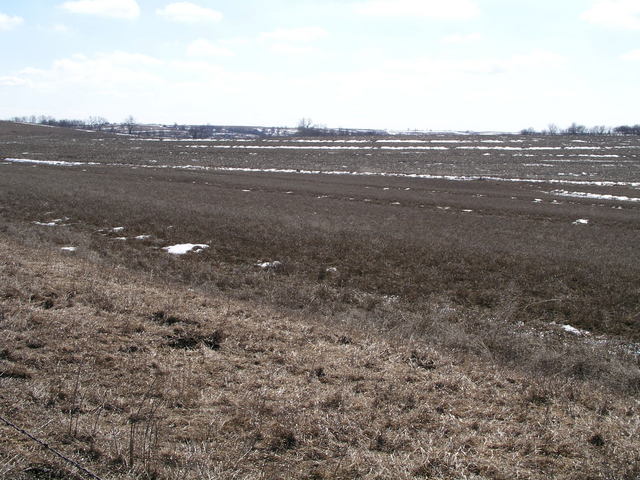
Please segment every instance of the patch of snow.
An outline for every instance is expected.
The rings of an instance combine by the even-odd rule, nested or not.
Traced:
[[[455,149],[466,150],[496,150],[513,151],[542,150],[561,150],[562,147],[522,147],[500,146],[459,146]]]
[[[636,202],[640,202],[640,197],[635,197],[621,196],[605,194],[598,194],[586,192],[572,192],[564,190],[555,190],[548,193],[552,194],[566,197],[587,198],[591,199],[612,200],[619,201]]]
[[[282,262],[275,260],[277,261],[269,262],[259,262],[254,265],[263,269],[276,269],[282,266]]]
[[[562,148],[564,148],[568,150],[599,150],[603,149],[602,147],[590,146],[566,146]]]
[[[50,227],[55,226],[67,226],[61,223],[70,219],[68,218],[70,217],[65,217],[63,218],[54,219],[48,222],[44,222],[34,221],[33,223],[40,226],[46,226]]]
[[[591,333],[585,330],[583,330],[579,329],[567,324],[563,324],[565,325],[560,325],[560,328],[569,333],[580,336],[586,336],[591,335]]]
[[[59,226],[58,223],[51,221],[53,222],[42,222],[34,221],[33,223],[40,226],[48,226],[50,227],[55,226]]]
[[[137,240],[145,240],[151,238],[151,235],[140,235],[135,237],[133,237]]]
[[[61,250],[64,251],[73,252],[77,250],[77,249],[78,248],[70,246],[72,247],[62,247]]]
[[[572,180],[521,178],[489,176],[471,175],[467,176],[457,175],[440,175],[409,173],[383,172],[371,172],[367,171],[359,172],[338,170],[334,171],[270,168],[226,167],[214,167],[210,170],[234,172],[261,173],[276,173],[312,175],[341,175],[383,177],[422,179],[446,180],[455,181],[477,181],[484,180],[488,181],[544,184],[544,183],[555,184],[588,185],[595,186],[626,186],[636,188],[640,188],[640,182],[604,181]],[[383,190],[390,190],[386,186]],[[171,167],[174,168],[184,168],[182,167]],[[206,166],[203,169],[209,170]]]
[[[448,147],[440,146],[403,146],[399,147],[393,146],[358,146],[336,145],[213,145],[209,148],[226,149],[250,149],[283,150],[448,150]]]
[[[589,222],[589,220],[587,219],[578,219],[571,223],[574,225],[587,225]]]
[[[37,164],[41,165],[64,166],[73,166],[94,165],[98,165],[98,163],[92,162],[77,162],[55,161],[27,159],[5,158],[4,160],[5,162],[16,163]]]
[[[120,232],[124,230],[126,228],[124,227],[114,227],[110,230],[113,232]]]
[[[209,247],[209,245],[205,244],[194,244],[188,243],[184,244],[178,244],[162,248],[170,254],[177,255],[183,255],[193,251],[197,253]]]

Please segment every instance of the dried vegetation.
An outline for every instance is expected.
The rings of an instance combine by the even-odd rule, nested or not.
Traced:
[[[639,475],[640,377],[637,356],[630,353],[639,337],[640,252],[637,247],[638,208],[624,204],[623,210],[582,200],[558,205],[532,203],[540,194],[538,186],[390,179],[314,178],[291,175],[251,175],[112,167],[68,168],[0,164],[0,414],[105,479],[276,478],[340,479],[465,478],[637,479]],[[9,479],[84,478],[81,473],[2,423],[0,443],[0,477]],[[54,151],[81,158],[98,148],[126,161],[128,140],[89,149],[87,134],[75,143],[47,132]],[[176,258],[160,248],[183,242],[207,243],[211,248]],[[592,332],[578,337],[560,329],[564,322]],[[576,217],[593,219],[587,228],[572,226]],[[41,226],[57,218],[64,226]],[[22,131],[20,151],[28,140]]]

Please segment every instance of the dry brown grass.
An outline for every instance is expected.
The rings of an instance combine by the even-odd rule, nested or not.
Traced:
[[[313,316],[288,313],[221,296],[204,296],[182,286],[120,268],[109,268],[44,248],[25,247],[3,235],[0,242],[1,370],[21,375],[0,375],[0,412],[106,479],[295,478],[322,479],[481,478],[637,479],[640,450],[637,440],[640,414],[637,399],[584,382],[532,376],[462,354],[450,355],[417,340],[396,341],[350,328],[324,324]],[[1,427],[0,476],[10,479],[71,478],[71,470],[9,428]]]
[[[586,200],[532,202],[543,194],[538,184],[253,174],[105,166],[67,168],[0,164],[0,413],[108,479],[273,478],[496,478],[637,479],[639,356],[628,353],[640,336],[640,253],[637,242],[639,206]],[[157,159],[169,165],[198,162],[202,165],[376,169],[457,173],[500,172],[505,160],[469,151],[421,156],[418,163],[401,154],[291,153],[212,152],[157,142],[146,142],[63,130],[0,124],[2,155],[149,166]],[[74,472],[13,430],[0,426],[0,478],[73,478]],[[176,259],[159,248],[182,242],[208,243],[208,250]],[[589,329],[594,335],[579,338],[561,330],[558,322]],[[631,168],[597,174],[629,181]],[[599,187],[598,192],[635,195],[636,189]],[[46,227],[32,223],[66,217],[63,227]],[[256,261],[282,260],[280,268],[262,270]],[[576,218],[592,219],[587,229],[571,225]],[[523,174],[522,162],[507,166],[511,175]],[[60,252],[62,246],[77,246],[77,252]],[[617,150],[631,159],[634,151]]]

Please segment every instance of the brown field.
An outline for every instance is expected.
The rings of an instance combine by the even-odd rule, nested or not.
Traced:
[[[0,413],[105,478],[572,478],[637,479],[638,435],[640,292],[640,140],[632,137],[591,138],[441,135],[408,139],[368,139],[364,142],[285,139],[207,142],[164,142],[0,122]],[[65,478],[80,474],[10,428],[0,424],[0,475],[4,478]],[[161,248],[180,243],[207,244],[205,251],[172,256]],[[563,324],[582,330],[579,336],[563,329]],[[272,269],[255,264],[278,261]]]

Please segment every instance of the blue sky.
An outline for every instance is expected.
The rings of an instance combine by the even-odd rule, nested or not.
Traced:
[[[515,131],[525,127],[545,128],[550,122],[564,127],[574,121],[590,125],[640,124],[640,0],[234,0],[196,0],[189,2],[138,0],[0,0],[0,118],[35,114],[69,118],[102,116],[115,123],[132,114],[140,122],[295,126],[303,116],[330,127],[455,130],[492,130]]]

